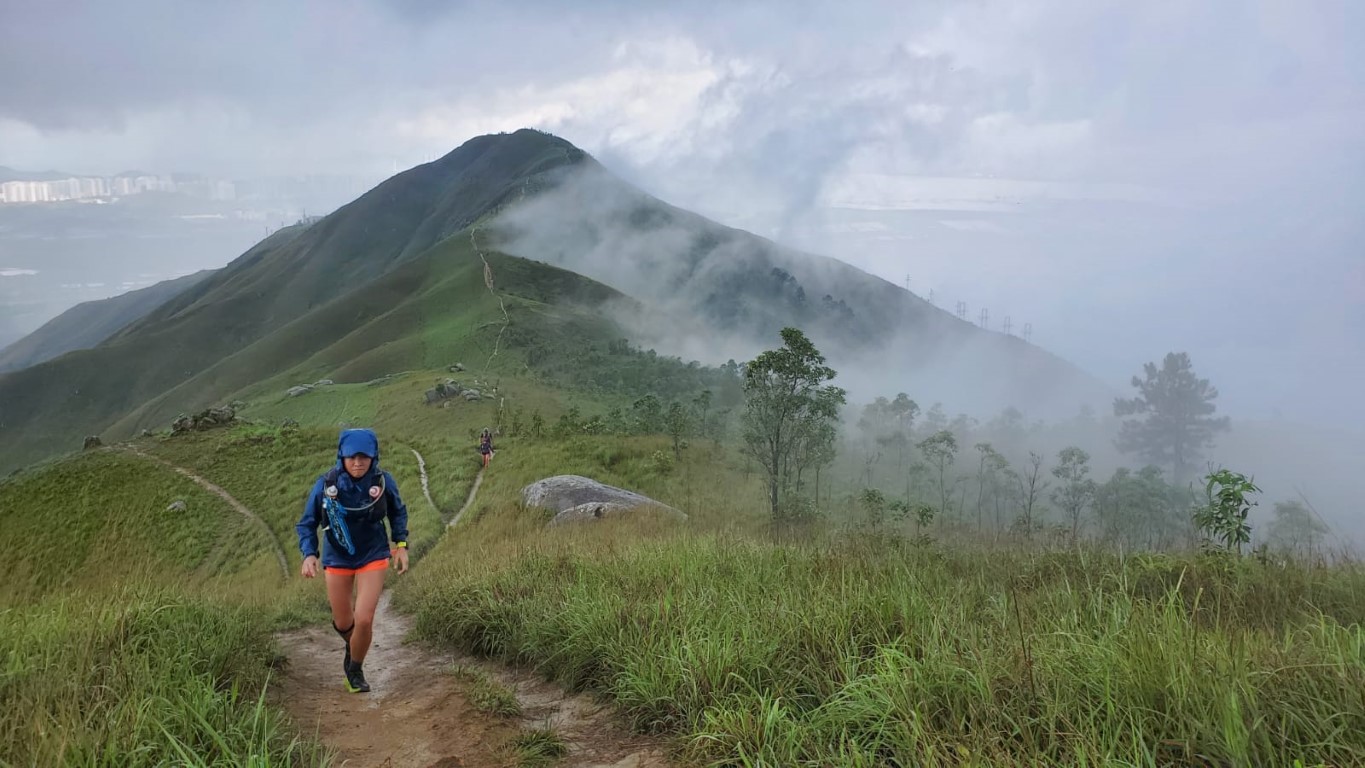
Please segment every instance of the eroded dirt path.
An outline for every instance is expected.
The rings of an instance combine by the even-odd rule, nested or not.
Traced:
[[[365,675],[373,690],[366,694],[350,694],[343,688],[343,642],[328,625],[284,632],[276,637],[287,660],[270,689],[273,701],[290,713],[299,729],[336,751],[336,765],[351,768],[382,766],[389,768],[503,768],[519,765],[512,743],[521,732],[549,727],[566,743],[567,755],[556,764],[573,768],[667,768],[661,743],[631,733],[608,706],[585,694],[572,695],[528,670],[517,670],[489,661],[405,642],[412,619],[390,608],[390,593],[384,593],[377,610],[373,643],[365,662]],[[517,717],[482,713],[469,702],[462,680],[450,672],[456,665],[477,668],[516,695],[524,713]],[[472,506],[484,475],[480,471],[462,507],[448,524],[453,527]]]
[[[301,731],[337,751],[335,765],[349,767],[372,766],[430,766],[457,767],[503,766],[513,764],[502,748],[518,731],[515,723],[499,721],[476,712],[459,690],[456,679],[446,672],[450,662],[420,647],[401,643],[409,624],[406,618],[389,609],[387,594],[381,599],[372,646],[364,665],[372,690],[366,694],[350,694],[343,688],[343,643],[329,627],[315,627],[283,633],[278,639],[288,660],[271,692],[290,714]]]
[[[410,618],[391,609],[387,592],[378,606],[373,644],[364,665],[372,690],[364,694],[350,694],[343,688],[343,643],[329,627],[312,627],[283,633],[277,637],[287,659],[270,692],[275,702],[287,710],[301,731],[335,750],[337,766],[501,768],[518,764],[511,743],[523,729],[550,727],[567,743],[568,755],[558,764],[575,768],[662,768],[667,765],[659,744],[629,732],[615,717],[612,708],[584,695],[572,695],[526,671],[513,670],[492,662],[441,652],[403,640],[410,629]],[[460,682],[450,671],[456,664],[478,668],[514,692],[524,708],[521,717],[501,717],[480,712],[471,705]]]

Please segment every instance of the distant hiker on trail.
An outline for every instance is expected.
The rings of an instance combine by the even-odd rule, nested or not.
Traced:
[[[321,563],[334,627],[345,643],[344,664],[346,690],[354,693],[370,691],[361,669],[372,640],[374,618],[390,557],[396,558],[399,575],[408,570],[407,532],[407,511],[393,477],[379,467],[379,447],[376,433],[367,429],[345,429],[339,435],[336,466],[320,477],[312,488],[296,530],[303,559],[301,573],[304,578],[315,578]],[[320,525],[326,535],[320,562],[317,530]],[[388,537],[383,523],[387,517]]]
[[[485,428],[482,432],[480,438],[479,451],[483,459],[483,466],[485,469],[488,467],[491,457],[494,453],[491,430]]]

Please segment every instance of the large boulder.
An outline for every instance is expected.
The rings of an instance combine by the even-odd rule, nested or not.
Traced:
[[[522,492],[524,506],[548,509],[557,513],[548,525],[555,526],[570,522],[597,520],[641,509],[647,509],[663,513],[680,520],[688,518],[685,513],[641,494],[601,483],[586,477],[574,475],[559,475],[540,480],[525,487]]]

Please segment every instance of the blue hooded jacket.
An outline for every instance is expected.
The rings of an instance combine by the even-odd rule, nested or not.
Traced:
[[[394,543],[407,540],[407,511],[393,477],[379,466],[380,455],[377,435],[369,429],[350,429],[341,431],[338,442],[336,474],[337,501],[345,510],[345,526],[355,553],[349,553],[330,530],[323,538],[326,543],[320,554],[323,567],[356,568],[390,557],[390,548],[382,519],[372,519],[370,489],[382,482],[390,537]],[[322,475],[315,483],[305,504],[303,515],[296,527],[300,551],[304,557],[319,554],[318,526],[328,526],[328,517],[323,505],[327,475]],[[365,476],[355,480],[346,472],[341,459],[363,453],[373,459],[372,466]]]

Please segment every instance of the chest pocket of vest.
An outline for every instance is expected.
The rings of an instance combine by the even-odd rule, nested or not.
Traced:
[[[387,490],[383,474],[380,474],[380,495],[363,506],[353,508],[340,505],[336,492],[336,483],[340,472],[334,468],[326,474],[324,481],[324,493],[329,497],[338,501],[338,505],[343,512],[346,519],[359,522],[374,523],[382,521],[387,515],[388,509]]]

